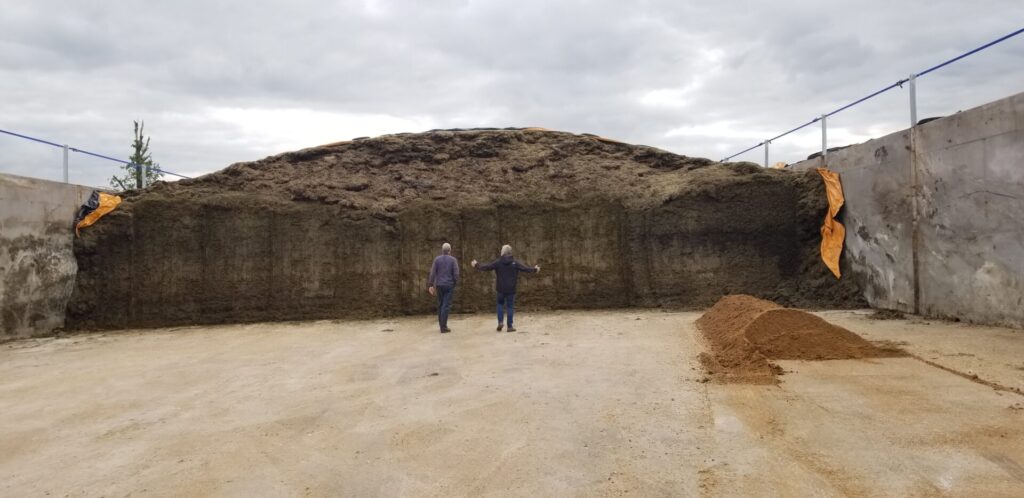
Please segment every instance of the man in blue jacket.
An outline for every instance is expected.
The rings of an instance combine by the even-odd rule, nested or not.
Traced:
[[[498,325],[496,330],[501,333],[503,326],[503,317],[507,308],[507,331],[512,333],[516,330],[513,325],[514,303],[518,274],[520,272],[534,273],[539,272],[541,266],[537,265],[530,267],[514,259],[512,255],[512,249],[510,245],[504,245],[501,249],[501,254],[499,258],[491,263],[479,265],[475,259],[470,264],[480,271],[487,271],[494,270],[496,274],[497,308]]]
[[[455,287],[459,278],[459,270],[458,261],[451,254],[451,245],[445,242],[442,246],[442,254],[434,259],[428,278],[428,292],[432,295],[436,295],[438,300],[438,320],[441,333],[451,332],[447,325],[449,315]]]

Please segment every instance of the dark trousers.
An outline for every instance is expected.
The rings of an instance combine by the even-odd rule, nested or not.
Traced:
[[[507,324],[509,328],[513,326],[514,305],[515,295],[514,293],[508,294],[499,293],[497,295],[497,319],[499,324],[502,324],[506,309],[508,318]]]
[[[435,286],[438,302],[438,320],[441,331],[448,328],[447,322],[451,308],[454,291],[454,286]]]

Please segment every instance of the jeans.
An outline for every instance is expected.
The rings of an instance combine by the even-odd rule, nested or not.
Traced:
[[[441,331],[448,328],[447,322],[451,308],[454,292],[454,286],[435,286],[438,302],[438,320]]]
[[[498,293],[497,294],[497,318],[500,325],[503,321],[506,308],[508,319],[507,323],[508,327],[512,327],[513,325],[514,305],[515,295],[514,293],[508,294]]]

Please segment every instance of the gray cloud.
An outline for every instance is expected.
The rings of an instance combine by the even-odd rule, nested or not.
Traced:
[[[155,158],[167,169],[195,175],[285,150],[364,135],[457,126],[538,126],[599,134],[692,155],[721,158],[1018,27],[1024,8],[1018,0],[832,3],[803,1],[743,2],[487,2],[296,1],[274,6],[257,2],[193,1],[139,3],[43,0],[6,6],[0,25],[0,127],[120,157],[128,155],[132,119],[146,119]],[[921,116],[947,114],[1024,90],[1024,35],[921,80]],[[905,90],[898,90],[829,119],[834,145],[898,130],[908,123]],[[0,172],[59,178],[59,151],[0,135]],[[791,161],[813,152],[819,139],[816,127],[773,143],[773,159]],[[101,186],[117,166],[74,155],[72,181]],[[761,161],[757,150],[740,158]]]

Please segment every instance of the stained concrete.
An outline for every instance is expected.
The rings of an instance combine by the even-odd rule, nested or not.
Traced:
[[[1024,125],[1024,93],[1016,97],[923,125],[919,139],[920,198],[922,202],[919,256],[920,260],[921,312],[927,315],[957,317],[968,320],[1024,326]]]
[[[839,218],[847,225],[846,252],[851,277],[859,281],[871,306],[911,312],[916,310],[926,315],[1024,328],[1024,211],[1024,93],[917,126],[915,143],[908,129],[828,154],[828,167],[840,173],[847,203]],[[914,245],[913,215],[914,182],[912,174],[916,168],[918,179],[917,195],[919,219],[916,249]],[[793,164],[797,170],[821,166],[821,158]],[[913,261],[915,252],[919,262],[916,278]]]
[[[55,328],[63,326],[67,302],[72,292],[77,266],[72,250],[72,224],[78,208],[91,194],[92,189],[88,187],[9,175],[0,174],[0,302],[0,339],[50,334]]]
[[[10,496],[459,496],[504,495],[527,496],[1022,496],[1024,490],[1024,396],[997,390],[911,358],[781,363],[787,372],[778,387],[707,384],[696,357],[703,349],[693,324],[699,313],[663,313],[649,310],[521,314],[518,333],[494,333],[490,314],[454,316],[452,334],[436,334],[432,317],[160,329],[18,341],[0,347],[0,494]],[[1022,331],[962,325],[866,320],[866,312],[829,312],[826,316],[864,336],[904,342],[911,351],[935,350],[940,365],[956,370],[963,359],[1010,367],[979,372],[988,380],[1008,386],[1024,386]]]

